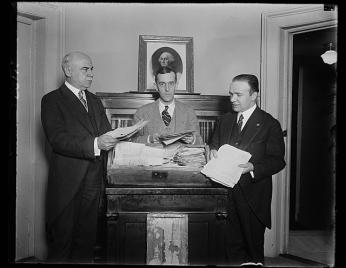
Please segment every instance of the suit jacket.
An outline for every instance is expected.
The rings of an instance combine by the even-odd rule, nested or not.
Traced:
[[[134,121],[137,122],[141,120],[149,120],[149,122],[142,130],[138,132],[136,136],[132,139],[134,142],[145,143],[147,142],[148,135],[151,135],[155,133],[164,134],[170,134],[182,132],[191,130],[195,132],[196,138],[195,144],[203,144],[203,141],[200,132],[199,124],[196,116],[194,110],[189,107],[181,102],[175,99],[175,107],[173,115],[169,126],[166,126],[163,121],[159,109],[159,99],[154,102],[143,106],[139,108],[136,112],[134,116]]]
[[[266,227],[271,228],[271,209],[272,187],[272,175],[278,172],[284,168],[285,164],[284,156],[285,152],[285,148],[282,130],[279,122],[269,114],[257,107],[248,120],[241,132],[241,138],[238,145],[230,144],[240,149],[249,152],[252,156],[249,161],[254,165],[254,178],[248,173],[242,175],[238,183],[250,207],[257,216]],[[222,116],[216,126],[209,149],[217,149],[224,144],[229,144],[232,130],[237,127],[237,113],[231,112]]]
[[[44,131],[52,150],[49,163],[48,188],[47,199],[47,220],[50,224],[55,218],[66,206],[76,193],[79,188],[81,182],[87,171],[89,166],[92,161],[101,161],[104,168],[107,155],[105,151],[101,151],[100,157],[95,157],[94,152],[94,138],[112,129],[104,111],[101,101],[92,93],[85,90],[88,107],[88,113],[78,98],[63,84],[60,88],[49,93],[43,96],[41,103],[41,119]],[[97,179],[102,180],[103,173]]]

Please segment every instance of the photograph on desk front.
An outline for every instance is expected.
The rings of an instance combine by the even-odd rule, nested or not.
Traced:
[[[188,265],[188,215],[184,214],[170,213],[172,214],[162,213],[148,213],[147,218],[147,264],[152,265]]]
[[[168,67],[176,71],[177,77],[177,85],[176,92],[183,93],[193,93],[193,41],[192,37],[155,36],[147,35],[139,35],[139,63],[138,68],[139,72],[138,81],[138,91],[152,91],[156,90],[155,81],[155,74],[160,67]]]

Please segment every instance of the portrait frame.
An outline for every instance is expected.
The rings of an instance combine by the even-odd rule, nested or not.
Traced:
[[[170,67],[176,70],[177,74],[177,85],[176,92],[189,94],[194,92],[194,79],[193,56],[193,37],[166,36],[144,35],[139,35],[139,48],[138,71],[138,91],[141,92],[156,91],[154,75],[156,70],[160,65],[158,58],[163,52],[167,52],[172,55],[174,60]]]

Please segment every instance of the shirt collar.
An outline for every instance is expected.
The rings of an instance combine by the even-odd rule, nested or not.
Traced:
[[[168,112],[172,117],[175,107],[175,102],[174,98],[173,100],[169,105],[163,104],[161,100],[159,98],[159,109],[161,114],[162,112],[165,108],[165,106],[168,106]]]
[[[78,97],[79,98],[78,94],[80,90],[80,89],[77,88],[73,86],[69,83],[66,81],[65,82],[66,87],[72,91],[74,95]],[[83,97],[86,99],[85,92],[86,91],[82,90]]]
[[[237,116],[237,121],[239,120],[240,114],[243,114],[243,125],[245,125],[245,123],[249,118],[252,114],[256,108],[257,107],[256,104],[254,105],[250,108],[243,112],[239,112]]]

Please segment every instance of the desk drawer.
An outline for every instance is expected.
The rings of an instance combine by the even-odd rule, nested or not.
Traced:
[[[184,212],[225,212],[227,203],[227,195],[186,195],[182,194],[170,195],[164,195],[160,194],[152,195],[143,195],[136,194],[132,195],[107,195],[107,215],[122,212],[165,212],[169,211]]]

